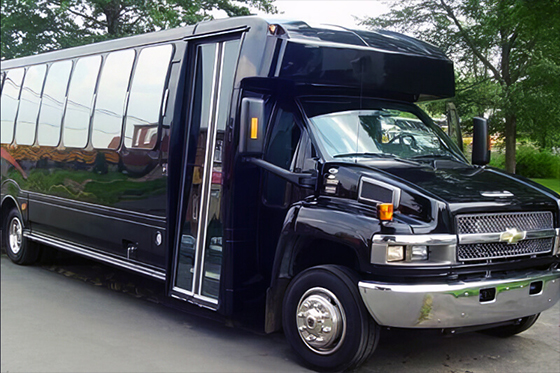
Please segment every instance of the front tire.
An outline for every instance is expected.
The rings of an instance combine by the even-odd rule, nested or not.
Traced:
[[[504,338],[510,337],[517,334],[527,330],[534,325],[540,315],[539,313],[535,315],[529,316],[516,320],[514,324],[510,325],[502,326],[494,328],[482,330],[481,333],[497,337]]]
[[[19,211],[14,207],[9,213],[6,220],[6,224],[3,230],[5,232],[4,237],[6,252],[8,256],[14,263],[22,265],[31,264],[37,261],[39,253],[39,249],[35,243],[28,240],[23,236],[23,222]]]
[[[363,304],[358,288],[358,279],[353,272],[343,267],[327,265],[310,268],[304,271],[294,278],[286,292],[283,305],[283,325],[286,338],[296,353],[312,368],[318,370],[346,370],[363,363],[373,353],[378,341],[380,328],[371,317]]]

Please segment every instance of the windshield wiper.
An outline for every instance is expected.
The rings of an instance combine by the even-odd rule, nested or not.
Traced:
[[[423,160],[442,159],[449,159],[453,160],[460,161],[459,158],[454,155],[446,154],[429,154],[427,155],[420,155],[411,157],[408,159],[415,160]]]
[[[393,154],[383,153],[370,153],[364,152],[366,153],[349,153],[334,155],[333,158],[352,157],[357,157],[361,156],[382,159],[390,159],[396,161],[402,162],[413,165],[418,165],[418,162],[407,159],[402,158],[397,156]]]
[[[333,158],[352,157],[364,156],[364,157],[385,158],[397,158],[396,156],[392,154],[382,153],[373,153],[363,152],[361,153],[345,153],[334,155]]]

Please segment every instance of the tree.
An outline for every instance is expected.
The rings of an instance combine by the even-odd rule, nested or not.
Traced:
[[[527,113],[528,97],[546,96],[550,102],[556,97],[560,98],[560,86],[551,87],[545,93],[539,83],[559,67],[560,57],[557,38],[560,30],[560,0],[554,0],[405,0],[388,13],[374,19],[365,19],[362,23],[371,27],[390,28],[413,35],[440,47],[454,60],[458,74],[457,82],[458,99],[468,97],[475,100],[470,104],[483,112],[492,110],[494,123],[502,124],[505,137],[506,171],[515,172],[515,156],[518,122],[523,119],[527,124]],[[533,75],[537,70],[544,74],[539,80]],[[488,100],[487,95],[491,91],[496,99]],[[549,73],[542,68],[548,63]],[[560,115],[555,117],[560,123]]]
[[[2,57],[7,59],[87,43],[186,25],[213,18],[209,12],[213,10],[224,10],[229,17],[250,14],[249,6],[272,13],[277,12],[271,0],[148,0],[2,0],[1,10],[2,16]]]
[[[0,9],[2,16],[0,20],[1,38],[1,53],[2,59],[6,59],[44,52],[49,50],[66,47],[74,43],[79,42],[76,38],[82,39],[73,32],[67,32],[73,29],[73,23],[65,14],[47,6],[47,0],[2,0]]]

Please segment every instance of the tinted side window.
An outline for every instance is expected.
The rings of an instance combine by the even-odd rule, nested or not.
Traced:
[[[0,137],[1,143],[11,143],[13,139],[14,125],[18,107],[20,90],[24,74],[24,69],[22,68],[8,71],[3,87],[0,105],[1,113]]]
[[[52,64],[49,69],[46,80],[42,99],[39,119],[38,124],[38,144],[44,146],[57,146],[60,140],[60,131],[62,118],[70,73],[72,68],[72,61],[63,61]]]
[[[99,148],[117,149],[120,144],[125,101],[135,54],[134,50],[127,50],[111,53],[107,57],[102,70],[95,107],[92,128],[92,143],[94,147]]]
[[[171,45],[164,45],[144,49],[140,52],[132,83],[125,124],[125,146],[129,148],[133,147],[140,148],[152,149],[157,139],[157,131],[166,77],[173,49]]]
[[[28,67],[24,80],[24,84],[21,93],[21,97],[16,124],[16,143],[22,145],[32,145],[35,140],[36,127],[38,116],[42,91],[46,70],[46,65]]]
[[[101,56],[94,56],[79,59],[73,72],[70,84],[66,111],[64,119],[63,129],[63,141],[65,146],[70,147],[82,148],[87,145],[88,137],[88,133],[93,97],[101,60]]]
[[[291,170],[294,157],[301,134],[301,130],[294,121],[294,117],[292,113],[285,111],[279,111],[276,117],[275,124],[272,130],[264,159],[271,163],[287,170]],[[286,202],[286,188],[287,182],[283,179],[271,173],[266,173],[265,180],[264,197],[268,205],[284,206]]]

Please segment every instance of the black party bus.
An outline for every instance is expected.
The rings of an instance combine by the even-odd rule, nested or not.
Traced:
[[[455,89],[453,64],[439,49],[415,39],[390,31],[358,31],[335,26],[311,27],[302,21],[271,21],[251,16],[199,23],[195,25],[1,62],[1,205],[3,244],[15,264],[32,264],[47,247],[70,252],[163,281],[168,297],[187,311],[195,304],[229,323],[254,323],[268,333],[281,330],[302,360],[317,370],[344,370],[362,363],[374,352],[381,327],[432,329],[453,332],[479,330],[504,337],[530,328],[541,312],[553,306],[560,298],[560,195],[530,181],[487,166],[489,158],[488,131],[485,119],[475,118],[472,160],[463,155],[457,121],[449,121],[457,136],[449,136],[414,103],[453,97]]]

